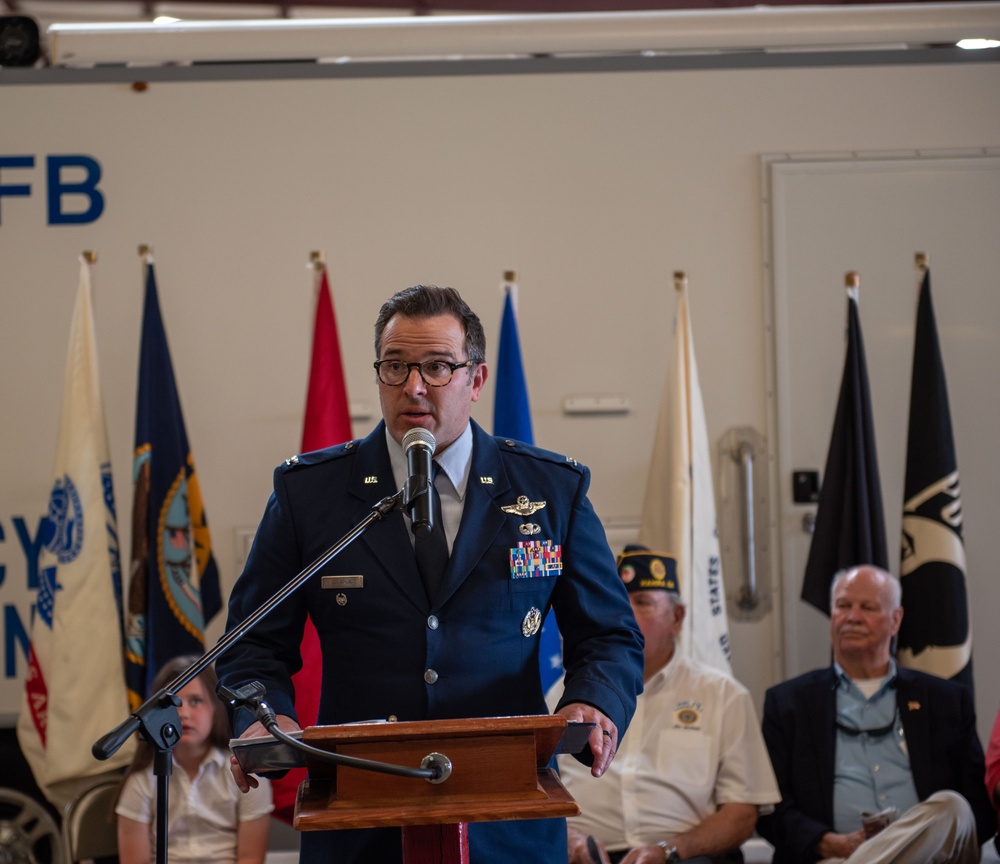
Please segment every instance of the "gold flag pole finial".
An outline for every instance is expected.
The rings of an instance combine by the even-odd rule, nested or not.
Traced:
[[[503,270],[503,281],[507,283],[518,282],[518,275],[517,271],[513,270]]]
[[[680,291],[684,290],[687,285],[687,276],[685,271],[674,271],[673,276],[675,290]]]
[[[922,252],[917,252],[915,255],[915,267],[922,272],[929,269],[929,254]]]
[[[151,247],[147,244],[140,244],[138,247],[138,255],[143,258],[144,258],[152,253]]]
[[[845,287],[849,289],[858,289],[860,286],[860,278],[857,271],[848,271],[845,275]]]
[[[89,264],[96,264],[98,256],[97,252],[90,250],[86,250],[82,252],[82,257],[85,262]]]
[[[325,265],[325,258],[323,252],[318,250],[315,250],[310,253],[310,264],[317,272],[321,271]]]

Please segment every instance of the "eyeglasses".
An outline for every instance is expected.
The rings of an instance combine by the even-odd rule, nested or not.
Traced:
[[[424,382],[430,387],[443,387],[449,384],[456,370],[476,365],[478,361],[472,360],[456,363],[440,360],[431,360],[420,363],[409,363],[397,360],[390,359],[377,361],[373,364],[380,382],[390,386],[400,386],[407,381],[413,368],[417,369]]]

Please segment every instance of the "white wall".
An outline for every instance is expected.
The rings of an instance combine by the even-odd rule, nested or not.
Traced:
[[[674,314],[673,269],[688,271],[695,341],[710,435],[714,443],[734,425],[768,430],[768,276],[764,270],[760,154],[990,147],[1000,144],[1000,68],[996,63],[851,67],[211,82],[154,82],[142,93],[125,83],[0,86],[0,155],[35,155],[36,170],[0,172],[0,183],[32,183],[31,197],[0,197],[0,443],[0,562],[7,565],[0,600],[27,615],[23,563],[11,520],[21,514],[34,525],[47,502],[68,330],[80,250],[97,249],[96,318],[121,528],[127,550],[130,471],[142,291],[137,245],[153,244],[168,338],[225,587],[236,578],[236,530],[255,525],[269,491],[271,467],[298,448],[313,314],[308,252],[323,249],[329,262],[351,399],[378,409],[372,373],[371,324],[380,302],[396,289],[421,281],[453,285],[480,311],[495,355],[502,269],[521,273],[521,335],[538,444],[571,454],[593,467],[593,503],[625,535],[639,515]],[[84,226],[46,225],[44,157],[62,153],[86,153],[101,161],[107,207],[98,222]],[[758,698],[783,670],[779,605],[763,621],[731,624],[736,671]],[[625,416],[570,417],[560,411],[566,395],[624,393],[633,407]],[[1000,590],[984,571],[971,590],[982,615],[996,615]],[[984,735],[1000,697],[1000,687],[981,671],[978,682]],[[955,423],[998,424],[996,400]],[[774,570],[774,586],[797,593],[801,573]],[[492,389],[474,415],[490,428]],[[809,328],[842,327],[841,321],[809,321]],[[6,681],[2,694],[20,693],[18,682]]]

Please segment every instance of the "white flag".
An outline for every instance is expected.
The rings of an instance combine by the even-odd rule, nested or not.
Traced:
[[[729,638],[708,439],[688,312],[686,282],[679,279],[679,295],[673,348],[657,424],[638,543],[676,558],[681,593],[687,608],[680,640],[680,650],[689,657],[726,672],[731,673]]]
[[[37,603],[32,625],[25,694],[17,724],[18,740],[40,788],[54,805],[61,807],[72,790],[64,785],[69,781],[103,773],[129,763],[133,747],[131,741],[106,763],[93,758],[91,744],[129,715],[124,676],[121,613],[121,577],[109,451],[98,372],[91,303],[90,265],[82,260],[79,286],[71,327],[52,491],[42,535]]]

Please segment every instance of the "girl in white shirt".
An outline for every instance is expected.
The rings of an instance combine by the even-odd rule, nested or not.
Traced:
[[[181,704],[178,710],[183,735],[173,750],[173,768],[169,782],[168,805],[168,860],[172,863],[263,864],[267,849],[272,797],[269,783],[264,780],[246,796],[240,793],[229,769],[229,729],[224,707],[214,691],[217,679],[214,670],[208,667],[178,692]],[[156,780],[152,774],[153,748],[142,739],[132,763],[124,777],[116,808],[120,864],[152,864],[156,846]],[[178,657],[164,665],[151,687],[155,693],[196,661],[196,657]]]

